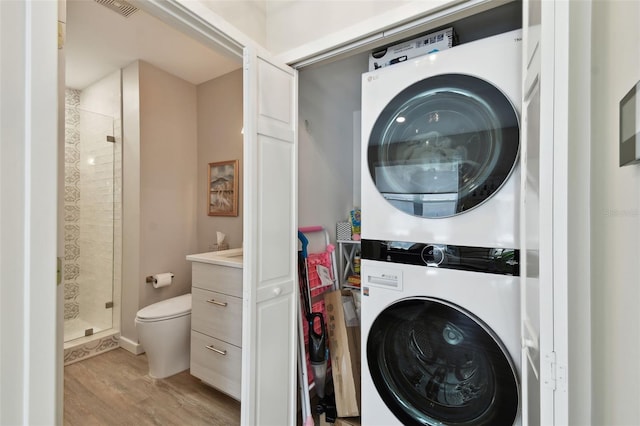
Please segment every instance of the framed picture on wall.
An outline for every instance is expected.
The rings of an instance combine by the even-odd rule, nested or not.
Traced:
[[[209,163],[208,172],[208,216],[238,216],[238,160]]]

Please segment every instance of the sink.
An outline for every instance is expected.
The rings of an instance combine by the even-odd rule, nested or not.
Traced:
[[[242,268],[243,258],[243,248],[235,248],[237,249],[232,249],[210,252],[187,255],[185,259],[195,262],[199,262]]]
[[[242,257],[243,255],[243,249],[241,248],[237,248],[235,249],[231,249],[218,251],[214,252],[209,252],[211,253],[218,256],[227,257]]]

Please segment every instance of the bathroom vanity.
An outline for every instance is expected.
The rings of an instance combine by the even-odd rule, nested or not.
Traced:
[[[242,248],[189,255],[185,258],[192,262],[192,306],[191,329],[191,354],[190,373],[204,382],[239,400],[241,392],[242,299],[243,288],[242,279],[243,265]]]

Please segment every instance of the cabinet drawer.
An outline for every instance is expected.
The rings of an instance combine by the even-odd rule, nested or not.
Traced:
[[[242,343],[242,299],[224,294],[200,289],[198,288],[192,288],[192,309],[191,326],[194,330],[240,347]]]
[[[229,344],[194,331],[191,331],[191,359],[190,372],[193,376],[197,377],[206,383],[220,390],[238,400],[240,400],[241,390],[241,349]]]
[[[238,297],[242,297],[242,268],[236,268],[199,262],[192,262],[192,286],[208,290],[215,291]]]

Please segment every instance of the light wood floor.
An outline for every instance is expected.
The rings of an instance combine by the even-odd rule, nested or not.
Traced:
[[[145,353],[137,356],[119,348],[94,357],[66,366],[64,373],[64,425],[72,426],[77,425],[87,426],[92,425],[164,425],[211,425],[215,426],[240,425],[240,403],[232,398],[202,383],[186,371],[162,380],[151,379],[148,375],[148,367]]]

